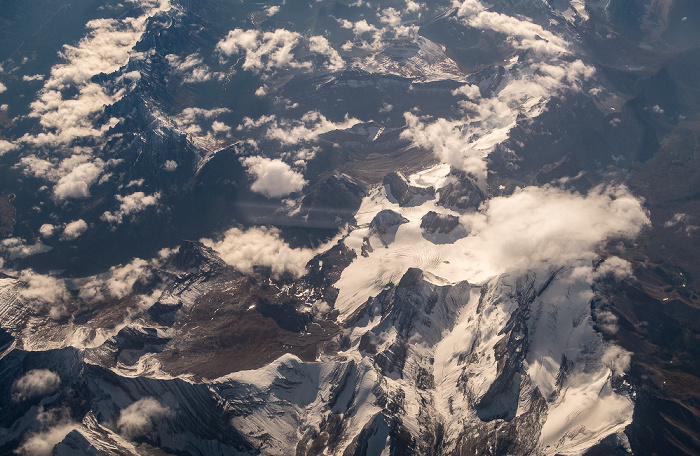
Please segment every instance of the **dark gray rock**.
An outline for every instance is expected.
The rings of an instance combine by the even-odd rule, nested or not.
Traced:
[[[434,188],[432,187],[423,188],[410,185],[408,180],[402,172],[398,171],[394,171],[386,175],[383,180],[383,185],[388,186],[388,191],[394,199],[398,202],[399,206],[407,206],[415,196],[433,197],[435,193]]]
[[[453,215],[447,214],[439,214],[434,211],[430,211],[422,217],[420,227],[431,234],[436,232],[444,234],[447,234],[453,231],[459,224],[459,218]]]
[[[371,235],[377,235],[384,246],[388,246],[394,239],[398,226],[404,223],[408,222],[408,220],[393,210],[386,209],[379,212],[370,223],[369,227]]]
[[[473,179],[464,172],[454,171],[451,173],[457,178],[457,182],[451,182],[438,190],[439,197],[438,204],[447,207],[455,207],[461,209],[477,208],[485,198],[484,194],[478,187]]]

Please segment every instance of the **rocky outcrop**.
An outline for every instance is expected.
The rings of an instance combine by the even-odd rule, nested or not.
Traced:
[[[314,226],[327,227],[334,227],[346,222],[353,221],[355,212],[359,209],[362,199],[366,194],[364,186],[361,182],[343,173],[334,173],[321,181],[302,199],[301,212],[306,218],[308,223]]]
[[[434,196],[435,191],[433,187],[418,187],[410,185],[406,176],[401,171],[395,171],[386,175],[383,180],[383,185],[387,187],[390,194],[398,202],[399,206],[406,206],[410,205],[411,201],[414,197],[420,196],[429,198]]]
[[[400,225],[409,221],[398,213],[390,209],[386,209],[379,212],[372,220],[369,225],[370,234],[377,235],[384,246],[388,246],[393,241],[399,225]]]
[[[438,190],[438,204],[447,207],[454,207],[460,209],[476,209],[486,197],[476,184],[476,182],[464,172],[453,170],[452,175],[455,179]]]
[[[434,211],[430,211],[422,217],[420,227],[428,233],[436,233],[447,234],[453,231],[459,224],[459,217],[449,214],[439,214]]]

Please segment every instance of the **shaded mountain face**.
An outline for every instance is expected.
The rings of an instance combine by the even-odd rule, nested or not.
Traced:
[[[700,4],[690,0],[327,1],[241,2],[166,0],[61,4],[7,0],[0,11],[0,393],[0,454],[112,455],[213,454],[318,455],[447,454],[696,454],[700,451],[699,270]]]

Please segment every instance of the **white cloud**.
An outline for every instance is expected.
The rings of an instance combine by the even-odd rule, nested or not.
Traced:
[[[396,27],[400,25],[402,20],[401,15],[395,8],[390,7],[381,11],[378,17],[382,23],[386,24],[389,26]]]
[[[91,280],[81,286],[79,297],[86,300],[99,300],[104,299],[105,295],[120,299],[126,296],[133,291],[134,284],[141,278],[147,275],[149,263],[145,260],[138,258],[134,258],[131,262],[124,265],[112,266],[107,274],[93,277]]]
[[[671,219],[664,223],[664,227],[669,228],[677,225],[683,222],[687,222],[691,219],[690,218],[687,214],[683,213],[676,213]]]
[[[372,33],[378,30],[374,25],[368,23],[367,20],[363,19],[353,24],[353,33],[356,35],[361,35],[367,33]]]
[[[50,276],[36,273],[31,269],[27,269],[20,272],[19,280],[27,285],[20,292],[21,297],[28,300],[39,301],[46,303],[51,303],[64,300],[68,298],[68,292],[63,281]]]
[[[51,237],[54,233],[57,228],[57,227],[51,224],[43,224],[39,229],[39,233],[44,237]]]
[[[601,360],[603,364],[607,366],[612,372],[614,376],[621,376],[629,369],[631,362],[631,353],[616,345],[610,345],[605,351]]]
[[[326,56],[328,59],[327,69],[334,71],[340,70],[345,67],[345,63],[337,51],[333,48],[325,37],[321,36],[312,36],[309,40],[309,51]]]
[[[40,426],[40,431],[28,435],[16,451],[17,454],[31,456],[50,456],[53,452],[54,446],[63,440],[68,433],[80,426],[71,419],[68,409],[65,408],[46,410],[41,405],[38,409],[36,419]]]
[[[6,92],[7,88],[1,81],[0,84],[0,93]]]
[[[292,120],[284,119],[278,120],[273,116],[264,116],[257,120],[253,120],[245,117],[243,123],[236,130],[259,128],[265,125],[269,125],[265,135],[268,139],[276,140],[285,145],[290,145],[316,141],[320,135],[336,130],[340,130],[347,129],[360,122],[360,120],[346,116],[343,122],[335,123],[329,120],[317,111],[309,111],[299,120]]]
[[[269,7],[265,10],[268,15],[268,16],[272,16],[278,13],[280,9],[280,7],[279,5],[275,5]]]
[[[421,9],[425,8],[425,4],[422,4],[417,2],[413,0],[406,0],[406,8],[405,10],[410,13],[420,12],[422,10]]]
[[[231,129],[231,127],[219,121],[214,121],[211,128],[215,135],[224,135],[229,133]]]
[[[483,185],[486,177],[486,158],[496,145],[508,139],[510,130],[515,126],[519,116],[534,118],[544,111],[548,99],[562,90],[580,90],[582,82],[594,76],[595,68],[584,64],[581,60],[562,62],[556,59],[551,59],[546,62],[529,62],[512,64],[496,94],[489,98],[482,97],[480,87],[468,83],[453,91],[453,95],[462,99],[458,101],[462,114],[460,118],[452,120],[440,118],[434,120],[420,117],[410,112],[404,114],[407,127],[401,134],[402,138],[409,139],[416,145],[432,151],[442,162],[473,174]]]
[[[106,211],[100,218],[103,220],[116,225],[123,223],[125,217],[132,216],[147,209],[150,206],[157,205],[160,198],[160,194],[158,191],[152,195],[147,195],[143,192],[136,192],[126,196],[116,195],[116,199],[120,204],[119,210],[112,212]]]
[[[95,19],[88,22],[85,27],[90,31],[75,45],[64,45],[59,55],[63,62],[52,67],[48,78],[45,82],[38,98],[31,105],[30,117],[38,118],[44,131],[35,136],[27,134],[21,140],[37,145],[51,145],[68,144],[78,138],[99,137],[118,122],[118,119],[108,119],[106,124],[96,126],[92,125],[106,105],[112,104],[125,94],[125,87],[107,88],[91,81],[92,77],[102,73],[111,74],[127,63],[129,58],[137,56],[133,49],[145,30],[148,18],[156,12],[171,8],[166,0],[157,5],[142,4],[149,10],[139,17],[125,17],[118,19]],[[75,94],[69,99],[64,99],[65,89],[72,89]]]
[[[613,276],[618,279],[622,279],[631,278],[633,275],[632,265],[627,261],[616,256],[608,257],[599,265],[594,274],[593,279],[609,276]]]
[[[0,156],[4,155],[5,153],[9,152],[18,148],[18,146],[6,140],[0,139]]]
[[[48,132],[43,132],[36,136],[26,135],[23,140],[36,144],[67,144],[80,137],[99,137],[117,121],[113,118],[105,125],[94,127],[93,122],[106,105],[111,104],[123,96],[124,90],[111,91],[90,80],[93,76],[102,73],[112,73],[124,65],[132,54],[132,49],[145,29],[147,15],[138,18],[112,19],[97,19],[87,23],[87,27],[90,31],[76,46],[66,45],[60,55],[66,62],[54,66],[37,100],[32,103],[30,116],[39,118],[41,126]],[[70,87],[77,89],[77,93],[72,99],[64,99],[62,91]]]
[[[486,171],[485,154],[471,146],[466,138],[468,130],[464,126],[464,121],[451,121],[440,118],[431,123],[425,123],[412,113],[406,111],[404,115],[407,127],[401,134],[402,138],[411,140],[414,145],[430,150],[442,161],[458,169],[466,171],[481,179],[485,179]]]
[[[279,198],[301,190],[307,182],[304,180],[303,175],[295,171],[287,164],[281,160],[277,159],[273,159],[257,157],[249,157],[243,160],[243,165],[247,167],[247,173],[256,179],[250,188],[255,192],[260,193],[270,198]]]
[[[597,257],[596,248],[605,241],[617,237],[632,239],[645,227],[649,225],[649,219],[639,200],[629,193],[626,187],[599,187],[593,189],[585,196],[550,187],[528,187],[516,190],[511,196],[491,198],[482,212],[463,217],[471,230],[471,235],[464,239],[464,250],[495,274],[506,272],[522,272],[543,266],[556,267],[567,265],[590,264]],[[619,268],[620,264],[611,261],[611,266]]]
[[[174,412],[169,408],[162,405],[155,399],[150,397],[141,399],[135,402],[121,411],[117,423],[118,431],[127,437],[131,438],[146,434],[150,432],[154,421],[168,417],[173,416]]]
[[[45,76],[42,74],[37,74],[33,75],[24,75],[22,79],[26,82],[39,81],[43,80]]]
[[[84,220],[80,219],[69,223],[65,226],[63,234],[61,236],[61,240],[65,240],[70,241],[75,239],[82,235],[88,228],[87,224]]]
[[[309,249],[293,249],[280,238],[280,231],[275,228],[255,227],[244,231],[237,228],[232,228],[226,232],[223,239],[216,241],[209,239],[201,239],[202,243],[218,252],[224,261],[244,273],[251,273],[254,266],[265,266],[271,268],[273,275],[279,276],[286,272],[296,277],[300,277],[306,273],[306,264],[314,255],[314,251]]]
[[[173,172],[177,169],[178,165],[174,160],[167,160],[163,163],[162,167],[165,171],[169,172]]]
[[[618,323],[618,319],[616,315],[609,311],[598,311],[596,314],[596,327],[602,332],[610,336],[615,334],[619,331]]]
[[[465,16],[464,23],[469,26],[480,29],[496,31],[508,35],[514,47],[521,49],[528,49],[540,55],[560,55],[568,53],[568,43],[564,40],[531,21],[521,20],[517,18],[503,14],[484,10],[477,1],[467,0],[458,8],[458,15]]]
[[[202,58],[199,54],[195,53],[187,56],[183,59],[173,54],[166,55],[166,58],[175,73],[183,76],[183,82],[188,83],[196,83],[209,81],[215,76],[219,77],[219,74],[211,71],[208,65],[204,64]]]
[[[464,0],[461,2],[458,0],[453,0],[453,7],[457,8],[457,16],[462,17],[472,16],[477,14],[485,10],[485,7],[477,0]]]
[[[302,36],[298,33],[279,28],[273,32],[260,32],[256,30],[250,30],[234,29],[229,32],[227,37],[217,43],[217,49],[224,55],[229,56],[240,53],[245,51],[245,57],[242,67],[246,70],[256,71],[264,70],[269,71],[276,68],[281,69],[287,67],[291,68],[309,66],[306,63],[302,64],[295,61],[292,51],[299,43]]]
[[[17,402],[38,396],[44,396],[49,395],[57,391],[61,383],[60,378],[56,373],[46,369],[34,369],[27,372],[20,378],[15,381],[12,386],[13,400]]]
[[[268,89],[266,85],[262,85],[255,91],[255,95],[259,97],[262,97],[268,94]]]
[[[95,183],[104,170],[104,162],[98,159],[93,162],[83,163],[76,166],[66,175],[60,178],[54,189],[54,196],[60,200],[71,198],[86,198],[90,197],[90,186]]]
[[[206,141],[210,140],[209,135],[204,133],[204,130],[201,125],[204,121],[208,121],[221,115],[230,112],[230,109],[226,108],[205,109],[201,108],[190,107],[185,109],[179,114],[172,118],[179,129],[196,139],[202,141]],[[217,125],[222,124],[220,121]]]

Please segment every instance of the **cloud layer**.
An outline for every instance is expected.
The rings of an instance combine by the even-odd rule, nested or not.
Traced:
[[[48,395],[53,393],[59,389],[61,383],[60,378],[56,373],[46,369],[34,369],[27,372],[13,383],[12,388],[13,396],[13,400],[18,402],[24,400],[34,397]]]
[[[278,198],[286,196],[294,192],[301,191],[307,182],[303,177],[303,175],[295,171],[287,164],[281,160],[265,158],[264,157],[249,157],[243,160],[243,165],[247,167],[247,172],[255,179],[250,189],[255,192],[260,193],[270,198]]]
[[[163,405],[155,399],[150,397],[138,400],[121,411],[117,422],[117,426],[120,433],[130,438],[132,438],[149,433],[151,431],[154,421],[173,415],[173,411],[169,408]]]
[[[255,227],[244,231],[237,228],[233,228],[227,231],[222,239],[217,241],[206,239],[201,240],[205,245],[217,251],[224,261],[244,273],[252,272],[254,266],[263,266],[271,268],[273,275],[279,276],[286,272],[296,277],[300,277],[306,273],[306,264],[314,255],[314,251],[309,249],[292,249],[285,241],[280,238],[280,231],[275,228]]]

